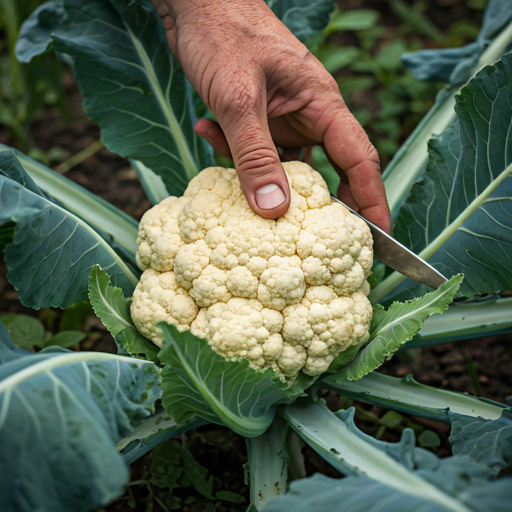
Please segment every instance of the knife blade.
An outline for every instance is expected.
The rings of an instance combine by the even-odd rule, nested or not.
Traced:
[[[369,227],[373,237],[374,243],[374,255],[378,260],[402,274],[416,281],[435,289],[448,280],[433,267],[417,255],[401,244],[381,229],[366,219],[335,197],[331,195],[332,199],[347,208],[350,212],[364,220]]]

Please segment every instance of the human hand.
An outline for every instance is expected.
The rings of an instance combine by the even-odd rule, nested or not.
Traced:
[[[335,81],[325,69],[275,16],[262,0],[152,0],[163,21],[171,49],[178,59],[191,83],[219,122],[203,119],[196,124],[195,132],[207,140],[221,155],[233,158],[243,192],[251,208],[264,218],[277,218],[287,211],[290,199],[290,190],[275,144],[283,148],[289,156],[304,146],[321,144],[341,179],[338,198],[390,233],[390,217],[380,170],[378,155],[363,129],[346,107]]]

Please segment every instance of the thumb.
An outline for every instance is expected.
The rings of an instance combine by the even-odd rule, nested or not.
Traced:
[[[244,94],[241,101],[235,101],[225,109],[223,113],[217,116],[219,123],[226,137],[235,165],[242,190],[251,208],[259,215],[264,218],[275,219],[286,213],[290,202],[290,191],[288,181],[269,131],[266,110],[266,102],[257,97],[251,98]]]

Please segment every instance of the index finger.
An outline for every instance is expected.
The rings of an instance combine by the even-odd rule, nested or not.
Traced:
[[[345,106],[333,119],[326,130],[324,137],[324,146],[330,157],[346,174],[348,178],[352,195],[359,208],[359,213],[371,222],[375,224],[388,233],[391,233],[391,222],[389,208],[382,179],[379,160],[377,152],[361,126]]]

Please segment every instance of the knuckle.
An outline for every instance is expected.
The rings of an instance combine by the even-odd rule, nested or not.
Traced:
[[[252,178],[258,178],[273,173],[279,164],[279,159],[274,149],[266,148],[260,145],[253,145],[244,148],[237,157],[237,168],[238,172]]]
[[[242,116],[258,111],[261,107],[263,99],[261,88],[256,84],[246,83],[238,83],[222,88],[226,92],[220,97],[217,111],[217,115],[222,118],[232,119],[234,118],[238,119]]]

